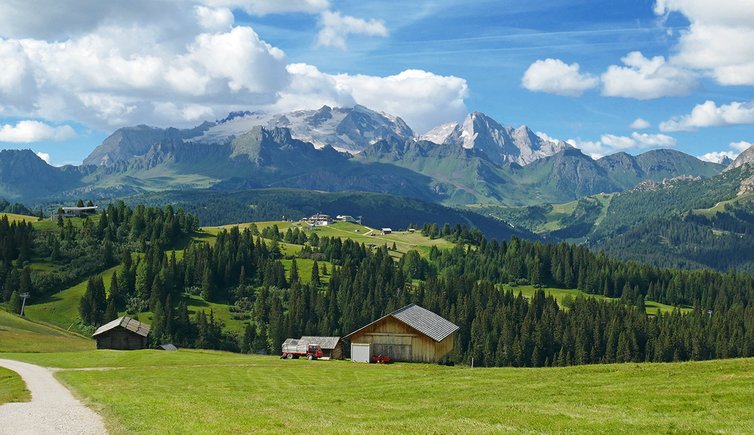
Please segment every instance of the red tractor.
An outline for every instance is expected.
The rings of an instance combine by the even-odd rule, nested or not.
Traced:
[[[287,339],[282,345],[282,349],[281,358],[293,359],[297,359],[303,356],[310,360],[315,360],[323,357],[324,355],[319,345],[315,343],[311,343],[301,342],[295,339]]]

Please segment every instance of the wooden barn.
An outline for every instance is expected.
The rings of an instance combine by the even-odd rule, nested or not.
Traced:
[[[310,336],[303,336],[298,340],[311,344],[318,344],[323,352],[325,358],[336,359],[343,359],[344,356],[343,351],[343,343],[340,337]]]
[[[379,319],[344,337],[350,341],[353,361],[368,361],[373,356],[378,355],[389,356],[392,360],[399,361],[434,363],[443,361],[453,347],[455,333],[460,327],[436,314],[417,305],[413,304],[397,310]]]
[[[124,316],[99,327],[93,335],[97,342],[97,349],[135,350],[138,349],[143,349],[147,347],[147,337],[150,330],[150,325],[138,321],[126,316]]]

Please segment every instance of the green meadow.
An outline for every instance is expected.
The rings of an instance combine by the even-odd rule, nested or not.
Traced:
[[[25,402],[31,400],[30,392],[26,389],[25,384],[18,374],[10,370],[0,367],[0,405],[11,402]]]
[[[750,433],[754,427],[754,359],[662,364],[631,364],[532,369],[512,368],[476,369],[419,364],[365,365],[342,361],[282,360],[273,356],[242,355],[219,352],[180,350],[175,352],[147,351],[102,351],[38,354],[0,354],[2,358],[16,359],[51,367],[73,368],[102,367],[111,370],[62,370],[55,375],[104,416],[111,433],[190,433],[195,434],[263,432],[399,432],[406,433],[575,432],[606,433],[711,432]]]

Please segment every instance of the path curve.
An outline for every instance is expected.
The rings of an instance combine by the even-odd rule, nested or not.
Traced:
[[[32,401],[23,403],[8,403],[0,406],[0,434],[37,435],[74,435],[96,435],[107,434],[102,418],[75,398],[58,380],[53,377],[51,370],[38,366],[12,360],[0,359],[0,366],[13,370],[21,376],[32,396]]]

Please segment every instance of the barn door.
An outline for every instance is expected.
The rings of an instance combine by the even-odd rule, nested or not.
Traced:
[[[411,361],[411,354],[412,346],[409,344],[380,344],[374,343],[372,346],[372,355],[386,355],[397,361]]]

